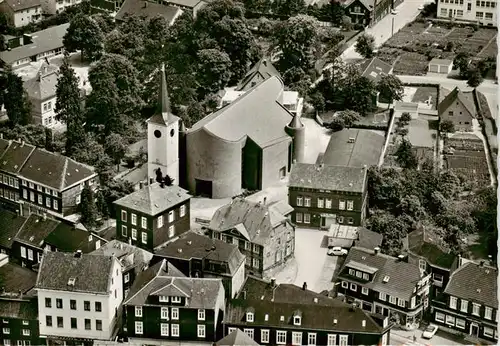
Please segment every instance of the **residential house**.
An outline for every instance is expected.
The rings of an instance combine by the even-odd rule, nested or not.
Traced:
[[[351,248],[352,246],[356,246],[371,249],[381,246],[383,237],[381,234],[374,232],[363,227],[351,226],[340,224],[331,224],[328,233],[328,247],[341,247],[347,249]]]
[[[42,258],[38,275],[36,287],[38,299],[38,307],[40,323],[40,335],[48,340],[62,341],[69,340],[90,346],[94,340],[108,340],[114,337],[118,320],[119,311],[123,298],[121,265],[116,257],[90,254],[82,255],[81,251],[74,254],[56,252],[47,252]]]
[[[361,73],[361,75],[371,80],[375,85],[381,80],[383,76],[391,75],[393,71],[393,66],[387,63],[376,57],[369,59],[364,59],[357,63],[356,63]]]
[[[122,266],[123,286],[123,297],[126,298],[131,287],[139,273],[147,269],[153,257],[153,254],[145,250],[129,244],[117,240],[113,240],[103,245],[92,253],[108,256],[114,256],[119,260]]]
[[[383,235],[379,233],[369,230],[363,227],[359,227],[357,231],[358,237],[354,242],[354,246],[369,249],[373,249],[377,247],[381,247],[383,239]]]
[[[391,327],[388,322],[388,318],[373,315],[336,299],[329,298],[323,295],[307,290],[307,283],[303,287],[287,284],[276,285],[274,281],[268,282],[249,276],[238,298],[230,301],[228,305],[224,324],[225,334],[232,334],[236,329],[240,329],[259,344],[290,345],[387,345]]]
[[[444,98],[438,105],[438,114],[441,122],[446,121],[451,121],[454,125],[456,131],[464,131],[468,132],[472,131],[472,120],[476,118],[476,111],[473,99],[471,94],[467,95],[462,92],[457,86],[455,89]]]
[[[0,230],[2,230],[0,233],[0,253],[10,255],[12,254],[12,247],[14,240],[14,238],[23,225],[27,220],[27,218],[19,215],[19,214],[4,209],[0,209]]]
[[[37,274],[33,271],[16,264],[9,261],[9,257],[5,254],[0,254],[0,276],[1,282],[0,299],[11,300],[30,300],[36,296],[34,289],[36,282]]]
[[[30,0],[26,1],[20,0],[5,0],[0,3],[0,12],[4,13],[9,24],[17,28],[25,26],[32,23],[36,23],[42,20],[42,8],[40,0]]]
[[[446,243],[437,235],[433,232],[421,226],[408,234],[404,242],[408,255],[408,262],[418,265],[420,269],[432,275],[431,284],[431,299],[443,292],[449,280],[451,274],[458,264],[458,257],[452,254]]]
[[[168,5],[178,7],[185,11],[188,11],[192,13],[194,18],[195,17],[196,17],[199,10],[200,10],[204,7],[209,3],[212,1],[210,0],[156,0],[156,2],[166,5]]]
[[[441,74],[448,75],[450,74],[453,68],[453,60],[447,59],[443,59],[433,58],[429,63],[428,68],[428,72]]]
[[[368,181],[367,168],[297,163],[293,165],[288,185],[288,203],[293,207],[292,220],[297,226],[329,229],[332,224],[344,224],[350,226],[359,226],[363,224],[368,206],[368,196],[367,187]]]
[[[68,8],[79,4],[84,0],[41,0],[42,10],[43,8],[44,13],[51,15],[59,14]]]
[[[164,247],[156,250],[154,255],[159,259],[164,258],[185,274],[189,277],[212,278],[221,278],[225,289],[225,296],[233,298],[241,288],[245,279],[245,256],[238,250],[238,245],[232,244],[216,239],[212,239],[206,236],[198,234],[192,231],[188,231],[180,236],[177,240],[169,243]]]
[[[159,246],[175,238],[190,229],[190,200],[191,196],[183,189],[175,185],[167,186],[157,183],[152,183],[114,202],[116,209],[116,239],[127,242],[131,241],[131,244],[150,251]]]
[[[56,90],[59,73],[58,72],[59,68],[54,65],[50,65],[44,62],[35,77],[24,82],[24,88],[27,93],[31,103],[31,112],[34,124],[40,124],[48,128],[55,129],[61,128],[63,124],[55,119],[56,94]]]
[[[433,323],[437,323],[442,329],[467,335],[466,340],[475,344],[482,344],[482,340],[498,343],[498,282],[498,270],[482,262],[478,263],[467,262],[452,273],[448,283],[442,295],[433,300],[432,304],[433,316]]]
[[[429,305],[428,298],[430,283],[430,274],[420,270],[418,265],[406,262],[404,258],[395,258],[381,253],[379,247],[372,250],[355,247],[351,248],[347,257],[339,272],[337,279],[337,291],[345,296],[348,301],[352,301],[364,310],[387,316],[405,329],[412,330],[418,328],[424,311]]]
[[[116,1],[112,0],[90,0],[92,11],[97,12],[102,12],[106,13],[110,15],[116,15],[119,10],[123,4],[124,0],[120,0]]]
[[[140,0],[125,0],[119,10],[115,17],[115,20],[120,21],[124,21],[127,16],[137,16],[149,18],[153,18],[156,16],[161,16],[166,20],[169,25],[173,25],[175,21],[183,12],[181,8],[148,1]]]
[[[44,240],[44,251],[54,251],[70,253],[75,253],[76,251],[80,251],[84,254],[88,254],[100,248],[102,245],[107,243],[107,241],[98,235],[85,229],[82,229],[81,224],[73,225],[63,221],[58,224],[52,232],[50,232]]]
[[[5,51],[0,52],[0,64],[2,63],[9,66],[14,69],[27,64],[55,56],[63,53],[63,38],[69,26],[69,23],[59,25],[55,26],[29,34],[24,34],[21,45],[15,48]]]
[[[293,257],[295,246],[295,226],[291,223],[289,216],[293,210],[288,204],[282,202],[266,203],[266,199],[262,202],[252,202],[243,198],[234,198],[232,202],[223,206],[216,211],[206,229],[208,236],[238,246],[240,251],[246,258],[246,265],[245,269],[247,273],[261,277],[270,269],[285,263],[289,259]]]
[[[364,26],[371,26],[378,22],[383,18],[389,14],[389,12],[400,4],[403,0],[383,0],[379,1],[373,0],[347,0],[344,4],[346,15],[350,17],[353,24],[360,24]]]
[[[236,329],[220,340],[213,345],[218,346],[258,346],[259,344],[249,337],[246,333],[239,329]]]
[[[497,27],[497,23],[498,19],[497,14],[497,0],[485,1],[477,1],[451,0],[439,0],[437,3],[437,18],[453,19],[454,20],[466,22],[477,23],[487,26],[492,26]]]
[[[153,339],[187,341],[195,341],[199,344],[216,341],[221,333],[219,327],[223,319],[225,300],[224,290],[221,279],[203,278],[172,277],[166,266],[166,260],[163,260],[139,275],[134,283],[124,304],[126,316],[126,330],[131,342],[149,343],[141,339]]]

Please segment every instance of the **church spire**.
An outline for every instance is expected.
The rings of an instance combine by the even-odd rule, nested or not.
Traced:
[[[298,128],[302,128],[304,126],[301,121],[300,118],[300,117],[296,112],[291,121],[287,126],[293,129]]]
[[[164,117],[168,115],[168,118],[164,120],[166,120],[170,122],[172,119],[173,114],[172,114],[168,92],[166,79],[165,68],[165,64],[163,63],[161,68],[160,75],[161,85],[159,95],[159,105],[161,112]]]

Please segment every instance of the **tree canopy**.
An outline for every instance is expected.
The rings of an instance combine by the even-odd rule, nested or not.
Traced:
[[[362,34],[357,40],[355,46],[355,51],[363,57],[366,58],[372,58],[374,54],[375,46],[375,41],[374,37],[368,34]]]
[[[87,59],[93,61],[97,60],[101,56],[103,49],[104,36],[102,31],[95,19],[83,13],[79,13],[71,19],[69,27],[63,39],[63,44],[66,51],[69,52],[81,51],[81,60]]]

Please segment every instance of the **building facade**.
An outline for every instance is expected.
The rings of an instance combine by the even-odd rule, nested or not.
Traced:
[[[453,20],[477,23],[481,25],[497,27],[497,0],[486,1],[466,0],[438,0],[437,17]]]
[[[456,87],[453,91],[444,98],[438,106],[438,113],[440,122],[451,121],[454,125],[456,131],[472,132],[472,121],[476,116],[476,111],[474,101],[470,99],[461,91]]]
[[[36,23],[42,20],[42,8],[40,0],[21,1],[11,0],[6,0],[0,3],[0,8],[5,15],[7,19],[10,24],[17,28],[25,26],[32,23]]]
[[[70,7],[81,3],[84,0],[41,0],[41,5],[44,12],[44,13],[52,15],[58,14],[62,12],[66,9]]]
[[[18,299],[0,298],[0,308],[1,330],[0,342],[4,345],[35,346],[43,344],[43,342],[39,336],[39,326],[37,306],[36,300],[30,299]]]

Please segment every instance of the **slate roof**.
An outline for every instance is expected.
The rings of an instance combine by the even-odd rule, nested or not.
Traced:
[[[10,144],[9,141],[2,138],[0,138],[0,157],[4,152],[7,148],[8,148]]]
[[[380,247],[382,243],[383,239],[383,236],[379,233],[375,232],[363,227],[359,227],[357,230],[358,234],[358,238],[359,239],[355,240],[354,246],[360,247],[368,249],[373,249],[376,247]]]
[[[16,141],[12,141],[10,145],[4,152],[0,160],[0,170],[10,173],[15,174],[19,173],[19,172],[30,156],[36,147],[29,144],[24,143],[20,143]]]
[[[0,267],[0,279],[2,283],[2,287],[5,291],[7,293],[17,294],[21,291],[24,295],[29,291],[35,286],[37,275],[34,271],[13,263],[7,263]]]
[[[45,243],[55,247],[58,251],[65,252],[75,252],[80,249],[84,253],[89,253],[95,250],[96,240],[100,239],[102,244],[103,240],[90,232],[76,228],[68,224],[61,222],[55,228],[44,240]],[[88,237],[92,235],[92,241]]]
[[[35,7],[40,7],[41,5],[41,0],[5,0],[5,1],[15,12]]]
[[[192,231],[189,231],[181,235],[180,235],[178,239],[168,244],[164,247],[155,251],[155,255],[163,256],[169,258],[175,258],[187,260],[205,258],[206,260],[227,263],[230,274],[234,274],[236,271],[245,260],[245,256],[240,253],[237,245],[227,243],[220,240],[210,238],[196,233]],[[206,250],[210,250],[212,246],[215,246],[216,250],[209,252]],[[181,248],[182,252],[178,252]]]
[[[498,308],[497,281],[498,272],[495,268],[470,262],[460,267],[455,271],[452,274],[444,292],[452,296],[483,304],[490,307]]]
[[[249,89],[249,85],[248,84],[256,75],[260,75],[264,80],[274,76],[281,78],[280,74],[271,62],[269,58],[264,57],[255,64],[245,75],[239,83],[236,89],[238,91]]]
[[[20,216],[15,213],[6,210],[0,209],[0,246],[4,248],[11,249],[14,238],[21,228],[24,223],[26,222],[27,218]]]
[[[26,301],[22,301],[4,300],[0,300],[0,318],[9,318],[27,320],[38,320],[38,309],[36,300]]]
[[[239,329],[237,329],[232,332],[220,340],[215,343],[216,346],[257,346],[260,345],[256,342],[245,333]]]
[[[332,133],[329,143],[323,157],[323,164],[328,165],[347,166],[351,167],[376,166],[380,159],[385,141],[384,135],[378,133],[372,130],[356,129],[344,129],[344,130]],[[350,139],[354,139],[353,143]]]
[[[423,257],[432,265],[433,265],[450,270],[456,258],[450,251],[446,244],[441,240],[439,236],[428,230],[423,227],[420,227],[407,235],[408,239],[408,250],[415,255]]]
[[[470,113],[471,117],[475,117],[476,113],[475,108],[473,101],[466,97],[462,91],[456,86],[443,100],[438,106],[438,113],[440,116],[450,107],[453,102],[461,102],[469,113]]]
[[[113,240],[103,245],[92,253],[97,254],[108,256],[115,256],[121,262],[123,267],[123,272],[131,268],[136,268],[136,272],[139,272],[143,270],[143,268],[147,267],[153,257],[152,253],[140,248],[118,240]]]
[[[248,137],[257,144],[261,149],[279,142],[287,140],[291,140],[291,138],[285,131],[285,127],[292,119],[292,115],[284,106],[280,104],[279,99],[284,89],[283,81],[274,75],[251,89],[230,104],[205,117],[194,125],[187,134],[203,129],[212,135],[225,141],[234,142],[239,142],[244,140]]]
[[[374,10],[374,8],[375,0],[359,0],[359,1],[364,7],[370,11],[370,12]],[[348,1],[344,2],[344,7],[347,7],[354,3],[357,0],[346,0]]]
[[[57,26],[50,27],[46,29],[32,33],[33,43],[28,44],[14,48],[9,51],[0,52],[0,60],[4,61],[7,64],[11,64],[18,60],[27,58],[59,48],[63,48],[63,38],[69,26],[69,23],[65,23]]]
[[[169,209],[190,199],[191,197],[185,190],[176,185],[161,187],[159,183],[155,183],[153,184],[149,184],[142,189],[136,191],[114,202],[116,205],[134,210],[148,215],[155,216],[164,212]]]
[[[416,265],[405,262],[384,254],[374,254],[373,250],[363,249],[364,248],[352,247],[340,272],[339,279],[350,281],[357,282],[357,278],[347,275],[346,270],[351,262],[371,267],[377,270],[372,281],[363,284],[363,286],[379,292],[383,292],[391,296],[406,300],[410,299],[417,284],[421,279],[420,268]],[[389,282],[383,282],[384,276],[389,276]]]
[[[138,0],[125,0],[115,17],[115,19],[120,21],[125,20],[127,15],[132,15],[144,17],[149,18],[153,18],[156,16],[160,16],[164,18],[167,22],[171,24],[178,14],[179,16],[178,12],[182,12],[181,8],[156,3],[148,1]]]
[[[34,100],[38,100],[42,101],[56,96],[56,89],[59,75],[57,66],[49,65],[44,62],[41,67],[38,73],[35,77],[24,82],[24,88],[28,94],[29,97]]]
[[[361,193],[364,191],[365,183],[367,176],[367,171],[365,168],[327,165],[320,165],[301,163],[296,163],[292,165],[288,186],[295,187],[315,189]]]
[[[163,63],[160,70],[158,68],[158,75],[160,82],[160,90],[158,95],[158,99],[157,108],[153,116],[146,121],[150,123],[162,125],[166,125],[174,122],[179,121],[179,118],[173,114],[171,107],[167,84],[166,80],[165,67]]]
[[[221,232],[227,231],[235,228],[245,237],[251,242],[263,245],[268,238],[271,232],[278,222],[283,222],[288,219],[272,207],[273,206],[250,201],[243,198],[234,198],[232,202],[221,207],[214,214],[208,226],[209,229]]]
[[[19,173],[23,177],[27,179],[41,184],[57,190],[63,190],[81,181],[96,175],[93,168],[84,164],[77,162],[72,159],[65,156],[49,152],[43,149],[36,148],[26,162]]]
[[[377,83],[381,80],[382,76],[390,74],[392,67],[391,65],[383,61],[376,57],[369,59],[365,59],[356,65],[360,68],[361,75],[371,80],[375,83]]]
[[[48,218],[47,217],[44,221],[43,217],[35,214],[33,214],[28,217],[28,219],[19,232],[15,237],[15,240],[41,249],[45,239],[59,224],[59,222]]]
[[[115,258],[111,256],[107,256],[90,254],[85,254],[77,259],[73,253],[49,252],[44,254],[40,266],[36,287],[39,289],[80,292],[100,294],[108,294],[109,289],[111,272]],[[71,278],[76,278],[74,286],[69,286],[67,281]]]

